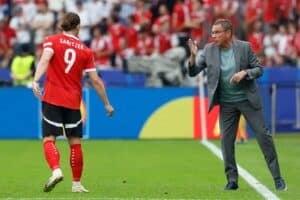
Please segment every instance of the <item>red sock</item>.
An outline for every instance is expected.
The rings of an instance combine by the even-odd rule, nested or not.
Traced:
[[[48,140],[43,143],[44,151],[45,158],[50,168],[53,170],[60,167],[59,163],[60,157],[59,151],[58,150],[55,145],[55,142],[50,140]]]
[[[74,144],[70,146],[71,150],[70,155],[70,163],[72,170],[73,181],[80,181],[82,173],[83,167],[83,155],[81,147],[81,144]]]

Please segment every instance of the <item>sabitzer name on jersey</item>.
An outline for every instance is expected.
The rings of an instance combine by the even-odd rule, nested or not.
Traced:
[[[70,41],[70,40],[60,38],[59,42],[62,44],[66,44],[66,45],[79,49],[83,50],[82,49],[84,48],[83,44],[78,43]]]

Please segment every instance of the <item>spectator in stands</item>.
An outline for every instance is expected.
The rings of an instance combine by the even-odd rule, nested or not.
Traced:
[[[286,23],[291,19],[291,15],[293,11],[293,0],[276,0],[278,1],[277,3],[278,9],[276,13],[279,17],[278,18],[280,23]],[[273,4],[275,3],[277,2],[273,2]]]
[[[135,0],[120,0],[119,5],[120,3],[120,10],[119,14],[122,22],[126,23],[126,19],[130,16],[134,15],[134,13],[136,9],[135,4]]]
[[[296,30],[294,24],[290,23],[286,24],[281,24],[279,27],[279,33],[278,52],[278,57],[282,58],[282,63],[274,63],[277,65],[281,65],[281,66],[285,65],[289,65],[292,66],[296,65],[296,50],[294,46],[293,45],[293,40],[295,36],[296,32]]]
[[[179,45],[181,46],[185,46],[188,36],[188,27],[186,26],[187,24],[190,20],[190,11],[188,6],[185,2],[184,0],[176,0],[176,2],[174,5],[173,9],[171,23],[172,21],[171,28],[172,32],[174,32],[177,36],[179,40]]]
[[[155,33],[159,33],[159,31],[161,28],[161,27],[164,23],[168,23],[170,27],[171,25],[171,17],[168,11],[168,9],[166,5],[165,4],[161,4],[159,7],[159,15],[155,20],[152,26],[152,32]]]
[[[300,0],[296,0],[295,2],[294,0],[294,6],[293,4],[294,7],[295,17],[296,21],[298,19],[300,19]]]
[[[124,57],[127,58],[128,58],[134,55],[136,47],[137,47],[138,37],[138,32],[134,24],[134,16],[132,15],[127,17],[126,22],[127,26],[126,27],[126,37],[125,35],[126,41],[126,46],[123,51]]]
[[[16,34],[15,30],[10,27],[9,26],[9,17],[0,13],[0,45],[1,49],[0,56],[0,67],[7,68],[9,67],[11,60],[14,55],[14,45],[15,45],[17,40],[16,38]]]
[[[87,7],[87,10],[90,23],[91,27],[99,26],[102,20],[106,17],[103,11],[104,11],[104,2],[99,0],[91,0],[86,3]]]
[[[146,27],[142,27],[139,31],[138,34],[138,38],[137,45],[135,51],[135,55],[138,56],[151,56],[154,52],[154,40],[153,36],[150,32]]]
[[[203,29],[204,25],[204,23],[207,17],[202,2],[198,0],[193,0],[191,1],[192,5],[190,17],[190,21],[187,23],[187,27],[191,28],[190,29],[190,36],[195,40],[200,42],[203,38],[205,29]]]
[[[88,45],[92,38],[92,29],[96,26],[101,26],[106,20],[110,23],[108,35],[112,38],[112,43],[114,48],[112,54],[112,66],[118,66],[125,65],[124,59],[128,59],[128,49],[132,50],[132,41],[128,41],[128,30],[132,30],[132,24],[128,24],[127,17],[133,15],[134,17],[134,28],[137,32],[137,38],[144,30],[139,32],[140,29],[146,27],[147,31],[152,29],[152,34],[147,41],[148,45],[147,50],[142,50],[141,46],[136,48],[136,53],[141,54],[146,51],[149,56],[152,49],[150,39],[152,36],[156,38],[161,37],[161,28],[165,21],[171,22],[171,30],[170,34],[176,34],[179,41],[179,46],[184,47],[187,55],[188,51],[187,40],[189,36],[200,41],[202,45],[211,39],[209,31],[213,19],[220,16],[231,19],[236,24],[235,35],[242,39],[249,39],[253,47],[261,49],[261,45],[259,45],[260,35],[265,35],[263,46],[264,52],[254,50],[261,60],[265,60],[265,66],[274,66],[295,65],[295,61],[300,59],[296,36],[297,34],[288,34],[288,45],[286,45],[285,39],[278,41],[280,35],[274,32],[274,36],[270,36],[270,32],[274,31],[274,24],[281,25],[285,25],[291,20],[294,25],[300,17],[300,0],[249,0],[245,1],[239,0],[155,0],[151,1],[139,0],[53,0],[49,1],[45,0],[15,0],[11,1],[5,0],[0,1],[0,17],[3,12],[10,27],[15,30],[17,37],[17,41],[9,40],[17,43],[9,47],[0,41],[0,65],[10,66],[11,59],[16,52],[10,50],[19,50],[19,43],[26,44],[30,41],[32,47],[39,48],[43,36],[59,31],[57,23],[66,11],[78,12],[82,20],[82,29],[79,37]],[[254,25],[258,19],[264,22],[264,28],[261,34],[254,33]],[[111,16],[118,16],[118,23],[111,23]],[[12,30],[5,33],[10,37],[14,38]],[[287,46],[286,55],[282,54],[285,45]],[[291,32],[289,27],[286,32]],[[4,41],[4,36],[0,40]],[[144,43],[139,40],[139,44]]]
[[[134,15],[134,22],[137,29],[138,30],[143,26],[149,27],[151,25],[152,13],[151,13],[149,8],[148,8],[145,0],[136,0],[136,7],[135,11],[133,15]]]
[[[264,0],[263,11],[263,20],[265,23],[265,31],[269,31],[270,25],[279,23],[279,18],[277,14],[278,9],[279,10],[277,0]]]
[[[5,13],[8,14],[10,9],[10,4],[8,0],[1,0],[0,3],[0,13],[3,14]]]
[[[229,19],[234,26],[238,25],[237,24],[237,14],[239,7],[239,2],[236,0],[221,0],[223,1],[218,1],[217,6],[216,4],[214,11],[216,19],[217,18],[224,18]]]
[[[123,57],[122,52],[126,46],[126,28],[120,21],[120,19],[118,13],[112,13],[112,14],[109,19],[108,24],[109,28],[108,28],[112,43],[114,52],[112,56],[112,63],[113,67],[119,67],[122,65],[122,61]]]
[[[30,47],[28,44],[24,44],[22,45],[21,46],[21,50],[20,55],[15,56],[12,61],[11,68],[11,76],[13,81],[13,85],[16,86],[20,86],[31,87],[33,76],[35,69],[35,58],[30,52]]]
[[[297,31],[295,36],[294,43],[295,49],[296,47],[298,62],[297,60],[298,66],[299,68],[300,66],[300,17],[297,22]]]
[[[48,1],[48,6],[50,11],[53,12],[54,16],[54,29],[57,29],[58,29],[59,25],[58,23],[62,20],[61,19],[65,12],[65,4],[64,6],[65,0],[54,0],[56,1],[51,0],[53,1]],[[55,30],[54,30],[54,32],[58,32]]]
[[[274,64],[276,55],[278,55],[278,49],[277,51],[278,44],[280,40],[280,36],[278,30],[278,25],[276,24],[271,24],[269,27],[268,31],[265,35],[264,39],[263,40],[264,49],[264,53],[266,57],[265,62],[266,62],[266,66],[271,66]]]
[[[286,49],[286,52],[285,63],[290,66],[294,66],[293,67],[297,66],[297,50],[295,44],[296,35],[297,31],[296,28],[296,24],[291,21],[287,23],[287,33],[288,31],[287,37],[287,41],[288,45]]]
[[[20,48],[22,45],[26,45],[30,47],[32,50],[31,44],[31,38],[30,29],[30,25],[25,19],[24,13],[21,6],[15,6],[13,11],[13,15],[10,21],[9,26],[15,30],[16,32],[17,39],[15,47],[15,51],[17,54],[20,53]]]
[[[37,13],[37,6],[34,1],[30,0],[22,0],[18,5],[22,7],[23,14],[24,20],[27,24],[31,24]]]
[[[247,3],[245,4],[246,8],[245,21],[245,28],[247,33],[253,31],[253,27],[254,23],[258,20],[262,20],[263,14],[263,1],[259,0],[247,0]]]
[[[228,182],[224,189],[227,190],[238,190],[238,171],[235,159],[235,140],[240,116],[242,113],[255,133],[258,143],[264,155],[266,162],[274,180],[276,190],[286,190],[287,187],[281,175],[276,151],[272,136],[266,126],[262,111],[262,104],[260,100],[258,91],[255,79],[261,76],[263,72],[263,68],[258,61],[255,55],[252,51],[249,43],[242,41],[233,39],[233,27],[231,22],[226,19],[217,19],[212,26],[212,35],[214,43],[207,44],[204,48],[203,52],[196,60],[197,46],[193,40],[189,39],[189,45],[191,53],[189,60],[189,65],[188,70],[190,76],[195,76],[204,69],[207,69],[207,81],[209,104],[209,110],[219,103],[220,107],[220,125],[222,136],[221,143],[226,177]]]
[[[128,67],[129,71],[134,72],[142,72],[150,74],[147,81],[147,86],[160,87],[165,85],[168,86],[179,86],[182,81],[182,68],[181,68],[183,60],[185,57],[185,48],[178,46],[179,42],[176,34],[171,34],[170,28],[170,24],[166,20],[161,26],[161,28],[155,38],[154,45],[154,53],[149,57],[131,57],[128,61]]]
[[[257,21],[253,22],[253,31],[248,34],[248,40],[254,53],[257,55],[261,55],[262,54],[264,49],[263,48],[263,40],[264,36],[263,29],[263,22],[259,20],[255,20]]]
[[[53,28],[55,20],[54,14],[48,9],[48,5],[47,2],[43,1],[37,4],[37,13],[38,14],[34,15],[33,20],[29,23],[31,23],[31,28],[33,29],[34,33],[34,41],[35,47],[36,47],[42,43],[44,37],[48,35],[53,33]]]
[[[80,17],[81,21],[81,28],[79,34],[79,39],[85,43],[85,45],[89,46],[90,45],[91,37],[90,30],[92,26],[90,19],[88,10],[84,5],[84,4],[83,0],[76,0],[75,3],[75,9],[71,12],[73,12],[77,13]]]
[[[93,28],[93,36],[90,47],[94,54],[96,67],[102,70],[109,69],[111,68],[111,56],[113,52],[113,48],[111,43],[111,39],[107,33],[107,28],[105,27],[97,27],[97,26]]]
[[[57,14],[63,11],[64,7],[64,1],[66,0],[58,0],[52,1],[54,0],[50,1],[52,0],[48,1],[48,5],[50,10],[53,12],[54,12],[55,16],[57,16]]]
[[[126,59],[124,63],[123,69],[126,71],[133,72],[133,73],[138,72],[147,74],[150,78],[152,75],[152,70],[153,66],[152,65],[151,58],[154,53],[154,48],[155,50],[154,44],[154,40],[153,36],[146,26],[142,26],[139,31],[138,33],[137,44],[134,53],[135,54],[130,57],[124,59]],[[150,86],[154,85],[148,84],[146,85]]]

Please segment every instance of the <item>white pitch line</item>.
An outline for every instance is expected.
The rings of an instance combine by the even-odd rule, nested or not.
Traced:
[[[240,176],[253,188],[261,195],[266,199],[269,200],[280,200],[280,198],[273,193],[265,186],[261,183],[246,170],[239,165],[237,164],[238,169],[239,173]],[[220,149],[215,145],[207,140],[201,140],[202,144],[206,147],[212,152],[219,158],[223,161],[223,157]]]

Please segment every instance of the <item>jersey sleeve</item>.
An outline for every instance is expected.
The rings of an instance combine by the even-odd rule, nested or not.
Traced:
[[[92,51],[89,51],[88,58],[88,60],[85,67],[84,71],[87,72],[92,71],[96,71],[95,63],[94,61],[94,57]]]
[[[54,53],[54,43],[52,39],[50,38],[52,37],[46,37],[43,43],[42,47],[44,51],[48,50],[46,51],[52,51],[50,52]]]

